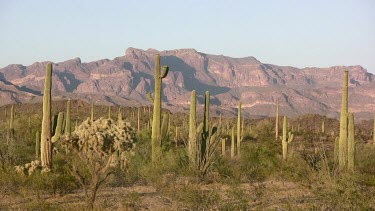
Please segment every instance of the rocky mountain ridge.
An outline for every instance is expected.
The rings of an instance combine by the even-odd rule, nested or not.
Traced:
[[[349,94],[349,107],[351,111],[356,113],[356,118],[364,119],[373,117],[370,113],[375,113],[375,76],[360,66],[337,66],[325,68],[298,68],[287,66],[280,66],[262,63],[253,57],[233,58],[221,55],[212,55],[199,52],[193,49],[185,49],[162,51],[158,51],[154,49],[143,50],[134,48],[127,48],[124,56],[112,60],[106,59],[84,63],[78,58],[53,64],[53,96],[57,99],[63,99],[69,97],[93,101],[99,104],[114,104],[126,106],[135,106],[149,104],[146,98],[146,93],[153,90],[153,80],[155,57],[158,52],[161,56],[161,63],[170,67],[169,75],[163,80],[163,99],[165,107],[173,111],[188,109],[191,90],[195,89],[200,96],[198,101],[203,102],[203,94],[207,89],[211,92],[214,114],[222,113],[225,115],[234,114],[239,100],[243,103],[244,112],[245,116],[274,116],[275,102],[279,99],[282,113],[291,116],[309,113],[321,114],[331,117],[338,117],[341,101],[341,91],[343,71],[349,70],[350,83]],[[11,65],[0,69],[0,105],[15,103],[40,102],[43,88],[46,62],[37,62],[29,66]]]

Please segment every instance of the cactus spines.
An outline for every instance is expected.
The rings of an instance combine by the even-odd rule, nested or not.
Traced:
[[[41,164],[43,168],[47,168],[47,169],[51,167],[52,157],[52,144],[51,140],[52,136],[51,125],[51,94],[52,78],[51,80],[52,74],[52,63],[48,63],[46,69],[46,74],[44,86],[43,103],[43,115],[42,122],[41,143]]]
[[[161,55],[157,54],[156,59],[155,70],[155,74],[154,78],[155,82],[154,97],[153,101],[154,107],[153,112],[152,133],[151,137],[152,147],[152,162],[156,162],[161,159],[162,148],[161,127],[161,110],[162,104],[161,106],[162,90],[162,79],[166,77],[169,69],[168,66],[163,66],[163,70],[160,74],[160,56]]]
[[[65,135],[69,138],[71,135],[71,101],[72,100],[68,99],[67,104],[66,116],[65,120],[66,118],[65,129]]]
[[[240,101],[238,105],[238,109],[237,126],[237,156],[240,156],[240,150],[242,138],[242,134],[240,133],[242,132],[241,127],[241,103]]]
[[[189,134],[188,149],[189,155],[192,159],[190,160],[195,161],[195,159],[197,151],[197,144],[196,135],[197,131],[196,114],[196,92],[194,89],[191,93],[190,107],[189,124]]]
[[[64,123],[64,113],[62,112],[61,111],[58,115],[56,122],[56,126],[54,127],[55,129],[54,134],[51,140],[52,140],[52,143],[54,143],[59,140],[61,136],[64,132],[63,121]]]
[[[289,144],[293,141],[294,135],[290,132],[287,131],[287,118],[288,117],[284,116],[283,123],[283,134],[281,140],[282,138],[282,145],[283,159],[285,160],[287,159],[288,151],[288,144]]]
[[[230,154],[232,159],[234,158],[235,154],[235,129],[236,128],[232,127],[231,134],[231,149],[230,153],[231,152]]]
[[[275,140],[278,140],[279,136],[279,101],[277,98],[276,105],[276,110],[275,125]]]
[[[350,112],[349,114],[348,112],[348,170],[352,172],[354,171],[355,161],[355,149],[354,130],[354,114]]]
[[[344,74],[343,84],[342,91],[342,101],[341,105],[340,122],[339,146],[339,169],[342,170],[346,167],[347,161],[348,146],[347,139],[348,132],[347,129],[348,120],[347,116],[348,110],[348,71],[345,71]]]
[[[36,131],[35,148],[35,156],[36,160],[39,160],[40,156],[39,157],[40,143],[40,132],[38,131]]]
[[[90,118],[91,122],[94,122],[94,104],[95,103],[91,102],[91,113]]]

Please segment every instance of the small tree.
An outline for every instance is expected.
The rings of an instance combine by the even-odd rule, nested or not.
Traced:
[[[72,173],[78,181],[84,192],[87,205],[90,209],[93,209],[97,191],[103,183],[114,171],[115,167],[119,166],[123,169],[126,165],[126,158],[129,152],[134,146],[134,129],[130,127],[128,123],[101,118],[93,122],[88,119],[79,126],[71,138],[67,142],[71,154],[73,154],[69,160]],[[73,159],[78,157],[80,159]]]

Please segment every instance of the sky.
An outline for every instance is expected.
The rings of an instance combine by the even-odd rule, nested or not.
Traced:
[[[79,0],[36,0],[32,1],[10,0],[0,0],[0,68],[13,64],[29,65],[37,61],[48,61],[59,62],[78,57],[84,62],[92,61],[106,58],[111,59],[124,55],[126,48],[131,47],[144,49],[153,48],[159,50],[167,50],[185,48],[193,48],[200,52],[237,57],[253,56],[263,63],[301,67],[325,67],[339,65],[360,65],[375,74],[375,0],[316,0],[312,1],[292,0],[187,0],[125,0],[119,1]]]

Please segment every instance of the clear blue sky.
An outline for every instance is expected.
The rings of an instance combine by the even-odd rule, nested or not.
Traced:
[[[234,57],[254,56],[262,62],[280,65],[289,65],[299,67],[312,66],[321,67],[337,65],[361,65],[375,74],[375,0],[316,0],[312,1],[296,0],[266,0],[262,1],[230,0],[165,0],[150,1],[133,0],[113,1],[83,0],[37,0],[33,1],[23,0],[0,0],[0,68],[13,63],[29,65],[36,61],[52,61],[57,62],[79,57],[85,62],[106,58],[110,59],[123,55],[127,46],[145,49],[152,48],[163,50],[183,48],[194,48],[198,51],[213,54],[221,54]]]

